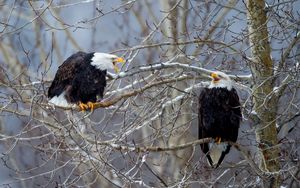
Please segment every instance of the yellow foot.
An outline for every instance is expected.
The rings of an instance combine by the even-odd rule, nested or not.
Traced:
[[[80,107],[81,111],[85,111],[90,107],[88,105],[81,102],[80,101],[78,106]]]
[[[95,103],[91,102],[88,102],[87,105],[91,110],[93,113]]]
[[[86,104],[81,102],[79,102],[79,106],[81,110],[81,111],[85,111],[90,109],[92,112],[94,109],[94,107],[95,103],[91,102],[87,102]]]
[[[215,141],[216,141],[217,144],[220,144],[221,142],[221,137],[216,137]]]

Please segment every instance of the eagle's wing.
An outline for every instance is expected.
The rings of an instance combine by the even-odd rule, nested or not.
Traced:
[[[205,100],[206,88],[204,88],[200,94],[199,98],[198,111],[198,117],[199,127],[198,132],[199,130],[198,134],[199,133],[198,135],[199,139],[206,138],[204,137],[207,136],[202,134],[206,132],[203,132],[204,125],[202,124],[204,123],[203,120],[203,111],[202,107],[203,109],[202,103],[203,105],[203,100]]]
[[[208,90],[207,88],[204,88],[201,93],[199,97],[198,116],[198,138],[200,139],[209,137],[209,136],[206,131],[205,123],[203,115],[204,117],[205,115],[203,111],[203,108],[205,108],[205,106],[203,106]],[[200,145],[202,150],[207,156],[207,158],[210,164],[213,165],[213,162],[210,156],[208,155],[207,154],[209,150],[208,142]]]
[[[241,103],[240,105],[239,97],[236,90],[233,87],[231,91],[232,93],[232,95],[230,95],[230,99],[229,103],[232,108],[235,115],[241,120],[242,118]]]
[[[231,141],[236,142],[238,136],[238,132],[241,120],[242,120],[242,115],[241,106],[237,92],[233,87],[231,91],[230,90],[230,95],[229,95],[227,108],[230,108],[227,110],[231,113],[230,118],[230,123],[231,127],[227,129],[231,131],[231,133],[227,135],[230,136],[229,139]]]
[[[71,86],[72,81],[76,72],[80,66],[84,61],[86,54],[87,53],[81,52],[77,52],[65,60],[62,65],[60,65],[57,71],[54,79],[48,91],[48,97],[51,98],[59,95],[69,87],[67,86]]]

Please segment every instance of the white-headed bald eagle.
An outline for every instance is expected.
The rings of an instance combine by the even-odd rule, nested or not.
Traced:
[[[77,52],[66,59],[63,63],[58,69],[54,79],[48,91],[49,103],[59,106],[65,107],[69,107],[77,104],[83,110],[89,109],[93,110],[93,106],[97,99],[103,97],[103,93],[106,86],[106,73],[107,69],[114,69],[117,73],[119,70],[115,63],[123,63],[126,61],[124,59],[111,54],[104,53],[100,53],[92,52],[94,53]]]
[[[220,165],[224,158],[227,153],[229,153],[231,145],[225,142],[228,141],[236,142],[238,135],[238,131],[242,117],[241,108],[238,95],[236,91],[232,86],[232,82],[228,75],[220,71],[211,73],[212,81],[208,88],[203,89],[199,97],[199,139],[211,137],[215,140],[213,142],[201,144],[201,150],[205,153],[209,163],[212,167],[216,168]]]

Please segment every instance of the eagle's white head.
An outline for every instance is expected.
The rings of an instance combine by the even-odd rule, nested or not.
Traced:
[[[125,59],[122,58],[112,54],[104,53],[100,53],[96,52],[92,58],[91,61],[91,65],[95,66],[99,69],[103,70],[112,69],[117,73],[119,72],[119,67],[118,69],[117,63],[124,63],[126,62]]]
[[[211,84],[210,83],[209,88],[228,88],[226,89],[231,90],[232,88],[232,82],[229,76],[224,73],[219,71],[214,71],[216,72],[211,73],[211,75],[210,75],[212,79]]]

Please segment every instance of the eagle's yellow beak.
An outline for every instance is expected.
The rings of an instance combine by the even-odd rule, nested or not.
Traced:
[[[114,69],[114,70],[117,74],[120,70],[119,67],[115,64],[120,63],[124,64],[126,61],[126,60],[120,57],[118,57],[114,59],[113,61]]]
[[[125,63],[126,61],[126,60],[120,57],[118,57],[113,60],[115,63]]]
[[[218,73],[217,75],[214,71],[212,74],[211,72],[211,77],[213,78],[213,82],[218,82],[220,79],[218,75]]]

